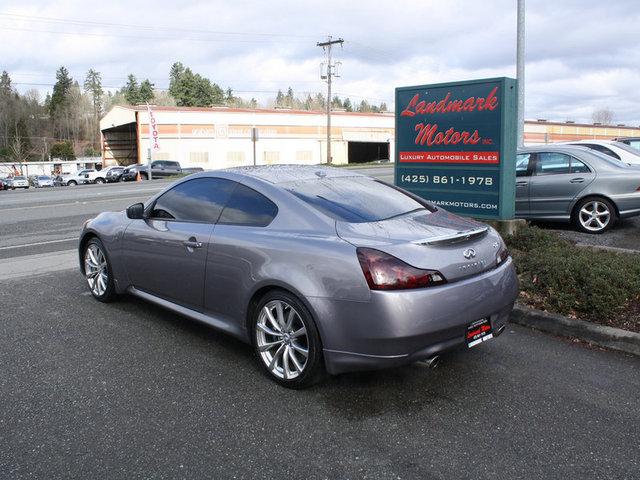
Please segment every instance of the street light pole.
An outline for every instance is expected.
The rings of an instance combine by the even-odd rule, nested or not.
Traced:
[[[518,147],[524,147],[524,108],[525,100],[524,98],[525,86],[525,0],[517,0],[517,143]]]

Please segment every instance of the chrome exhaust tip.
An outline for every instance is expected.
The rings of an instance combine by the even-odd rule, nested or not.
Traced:
[[[494,333],[494,337],[497,337],[501,335],[504,331],[506,327],[506,324],[505,324],[498,328],[498,330]]]
[[[434,369],[438,366],[440,357],[437,355],[434,356],[424,360],[424,362],[426,366],[432,369]]]

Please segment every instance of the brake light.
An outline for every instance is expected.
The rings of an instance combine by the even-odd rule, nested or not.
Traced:
[[[508,250],[506,246],[502,245],[496,256],[496,261],[497,265],[499,265],[505,261],[510,255]]]
[[[365,248],[357,248],[357,256],[367,282],[371,290],[391,290],[424,288],[439,285],[446,283],[445,279],[440,272],[433,270],[418,269],[393,256],[375,249]]]

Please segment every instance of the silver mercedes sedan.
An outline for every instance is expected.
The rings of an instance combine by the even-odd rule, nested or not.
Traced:
[[[450,349],[475,347],[503,332],[519,290],[514,266],[502,239],[492,227],[451,214],[387,183],[346,170],[311,166],[268,166],[230,169],[192,175],[174,183],[145,203],[132,205],[124,212],[105,212],[86,223],[79,239],[80,268],[95,299],[106,302],[126,292],[187,317],[210,325],[253,345],[258,363],[268,376],[286,387],[301,388],[317,382],[324,374],[398,366],[421,360],[434,364],[438,355]]]
[[[640,215],[640,167],[622,162],[599,152],[584,147],[565,145],[542,145],[518,150],[516,169],[516,217],[549,221],[571,222],[581,231],[588,233],[603,233],[614,225],[618,220]]]

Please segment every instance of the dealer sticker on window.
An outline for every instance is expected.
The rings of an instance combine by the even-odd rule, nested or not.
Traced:
[[[493,338],[491,325],[488,318],[483,318],[472,323],[467,327],[466,336],[466,341],[469,348],[473,347],[489,339]]]

